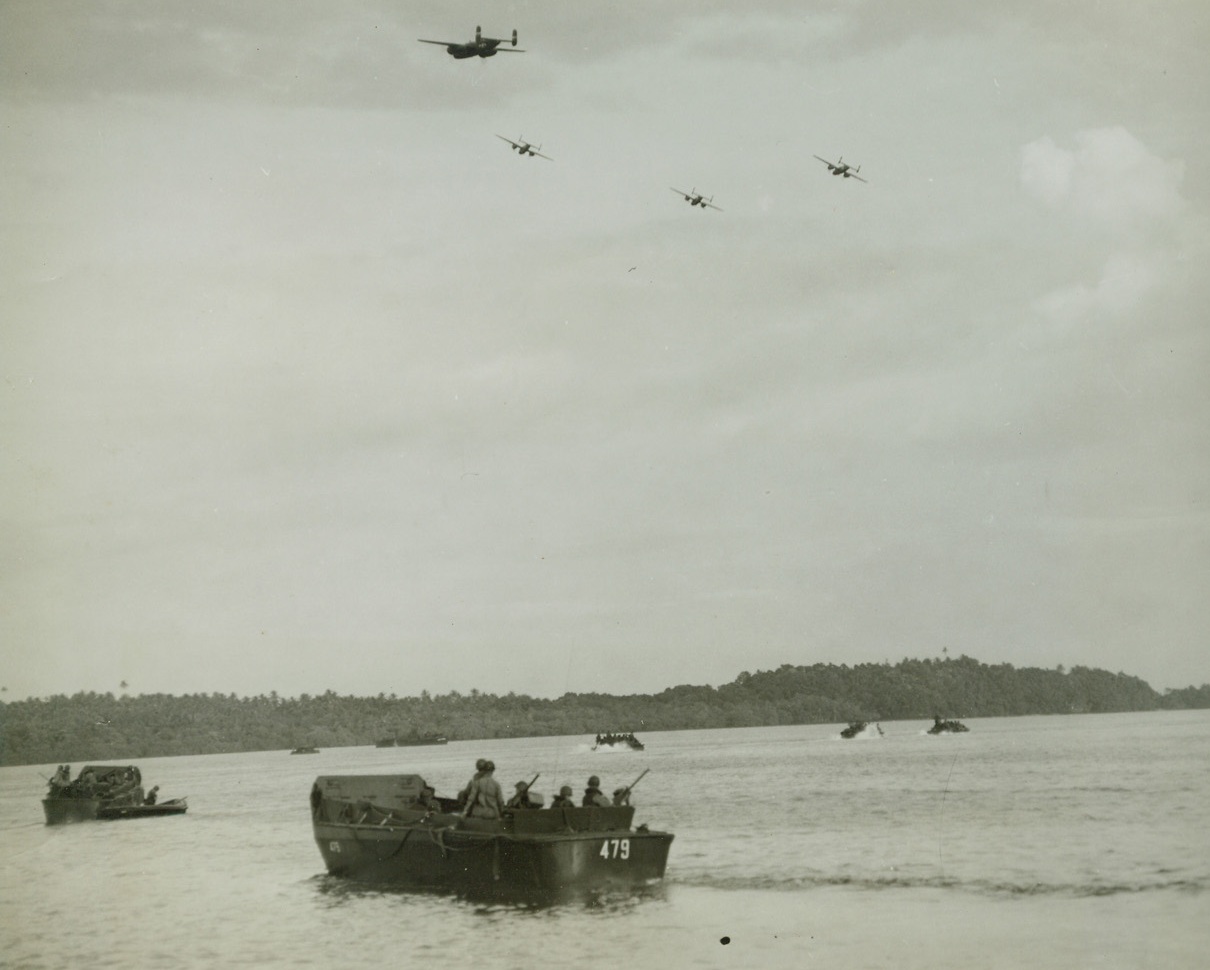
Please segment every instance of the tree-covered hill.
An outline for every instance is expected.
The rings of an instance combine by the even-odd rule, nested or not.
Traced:
[[[481,693],[439,695],[355,697],[332,693],[286,699],[274,693],[247,698],[217,694],[120,696],[88,692],[0,704],[0,765],[139,759],[147,757],[368,744],[381,737],[439,732],[453,739],[587,734],[611,730],[663,730],[945,717],[970,717],[1134,711],[1210,707],[1210,684],[1159,694],[1137,677],[1078,666],[1066,671],[983,664],[966,656],[956,659],[904,660],[897,664],[791,666],[741,675],[722,687],[680,685],[652,695],[567,694],[557,699]]]

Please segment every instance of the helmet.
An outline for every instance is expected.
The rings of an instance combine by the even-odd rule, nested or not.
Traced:
[[[560,795],[564,796],[569,797],[573,794],[573,789],[569,786],[566,785],[561,787],[560,791]]]
[[[488,763],[485,759],[479,758],[481,759],[477,759],[475,766],[477,770],[481,771],[485,770]]]
[[[599,787],[600,783],[600,780],[598,776],[592,775],[588,780],[588,785],[591,787]]]
[[[494,771],[495,767],[494,763],[490,760],[486,760],[484,764],[484,770],[489,772]]]
[[[526,782],[522,780],[515,782],[515,788],[519,790],[527,788],[528,786]]]

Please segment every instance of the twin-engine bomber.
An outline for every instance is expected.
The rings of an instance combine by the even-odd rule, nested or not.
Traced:
[[[842,176],[845,178],[854,178],[865,183],[867,180],[857,174],[860,170],[860,165],[855,168],[843,161],[843,156],[839,157],[837,163],[833,163],[815,154],[814,157],[824,163],[829,169],[832,175]]]
[[[534,146],[523,139],[516,141],[497,134],[496,137],[509,143],[514,150],[518,151],[521,156],[537,156],[549,160],[553,160],[549,156],[542,154],[540,150],[542,145]]]
[[[446,47],[446,52],[456,59],[465,59],[473,57],[488,58],[500,52],[526,52],[522,49],[516,49],[518,38],[516,29],[512,30],[511,47],[502,48],[498,46],[507,42],[503,39],[482,36],[481,26],[476,26],[474,40],[467,42],[451,42],[434,40],[418,39],[418,42],[433,44]]]

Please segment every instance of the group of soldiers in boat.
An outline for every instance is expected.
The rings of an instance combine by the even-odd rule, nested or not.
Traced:
[[[594,747],[611,746],[624,744],[636,750],[641,750],[645,747],[631,732],[621,733],[610,732],[596,735]]]
[[[543,809],[544,796],[531,790],[538,776],[528,781],[516,781],[514,794],[506,800],[499,784],[494,777],[495,766],[491,759],[477,759],[475,774],[457,796],[458,812],[464,817],[498,819],[507,811]],[[579,807],[605,807],[629,805],[632,788],[646,774],[645,770],[642,775],[628,786],[616,788],[610,798],[603,793],[599,776],[589,776]],[[562,785],[558,795],[551,802],[549,809],[576,808],[571,785]],[[433,811],[442,811],[433,789],[426,785],[420,797],[420,802]]]
[[[939,715],[934,715],[934,724],[928,731],[929,734],[953,733],[960,733],[970,731],[967,726],[956,720],[950,719],[942,719]]]
[[[48,781],[48,798],[98,799],[117,804],[138,805],[156,805],[159,787],[155,786],[145,793],[142,784],[141,772],[137,766],[98,769],[90,766],[83,769],[77,779],[71,780],[71,765],[58,765],[56,772]]]

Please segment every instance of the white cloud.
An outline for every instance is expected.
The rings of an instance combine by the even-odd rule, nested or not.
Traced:
[[[1067,210],[1113,227],[1172,216],[1181,210],[1183,202],[1179,191],[1184,172],[1184,162],[1167,161],[1148,151],[1142,143],[1121,126],[1076,132],[1074,149],[1060,147],[1048,136],[1025,145],[1022,151],[1021,182],[1028,191],[1053,208]]]
[[[1093,286],[1080,283],[1054,291],[1037,302],[1038,309],[1053,320],[1075,320],[1102,313],[1117,315],[1124,313],[1135,307],[1142,298],[1160,279],[1160,271],[1153,261],[1142,257],[1115,253],[1106,262],[1099,281]]]

